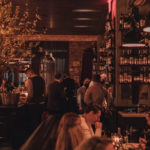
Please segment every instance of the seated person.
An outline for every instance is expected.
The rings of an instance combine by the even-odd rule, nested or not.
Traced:
[[[101,108],[99,106],[95,105],[94,106],[90,105],[91,106],[85,106],[84,111],[84,112],[81,116],[80,114],[81,122],[81,128],[83,133],[84,139],[90,138],[91,137],[95,135],[100,136],[101,136],[102,130],[102,123],[100,121],[101,112]],[[95,133],[92,127],[93,124],[95,128]]]
[[[58,129],[58,136],[57,138],[55,150],[74,150],[74,148],[78,146],[83,139],[83,137],[80,126],[81,121],[79,115],[75,113],[71,112],[64,114],[60,121]]]

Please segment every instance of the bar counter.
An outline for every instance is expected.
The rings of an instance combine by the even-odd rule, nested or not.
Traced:
[[[146,118],[145,120],[146,113],[129,112],[120,111],[118,111],[118,124],[120,127],[125,129],[130,127],[131,126],[137,129],[138,128],[144,128],[146,125]]]
[[[21,104],[17,105],[0,105],[0,143],[4,142],[8,142],[14,149],[18,149],[25,141],[34,130],[41,120],[41,115],[45,108],[46,107],[42,104]]]

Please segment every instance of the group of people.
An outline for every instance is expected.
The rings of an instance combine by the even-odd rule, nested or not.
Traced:
[[[40,150],[49,150],[47,149],[56,150],[86,150],[87,146],[89,147],[89,150],[114,150],[113,145],[110,139],[107,139],[103,140],[102,135],[102,124],[100,121],[101,112],[101,108],[99,106],[95,105],[90,105],[92,106],[85,106],[84,109],[84,113],[82,114],[78,114],[74,112],[67,112],[63,114],[55,113],[51,114],[44,120],[42,122],[36,129],[33,133],[21,148],[20,150],[29,150],[33,149]]]
[[[41,150],[75,150],[76,147],[79,150],[85,145],[85,148],[89,139],[94,142],[98,144],[94,150],[97,150],[97,148],[104,148],[101,150],[114,150],[113,146],[111,141],[107,139],[104,140],[101,138],[103,125],[100,119],[103,109],[103,101],[106,101],[108,106],[109,103],[107,98],[108,94],[106,89],[101,85],[100,80],[100,75],[94,75],[92,79],[85,79],[82,86],[77,89],[74,80],[68,77],[63,80],[61,74],[57,73],[53,82],[49,84],[47,91],[47,97],[48,97],[46,113],[46,117],[42,117],[43,119],[31,135],[27,140],[22,146],[20,150],[34,150],[32,149]],[[38,82],[31,80],[32,84],[35,84]],[[27,82],[27,86],[32,85]],[[40,90],[39,85],[37,90]],[[27,73],[27,74],[29,78],[29,74]],[[33,90],[33,85],[31,86]],[[28,72],[31,70],[27,70]],[[90,138],[95,137],[92,139]]]
[[[30,68],[26,70],[26,74],[28,78],[25,83],[26,88],[28,93],[27,104],[40,104],[40,102],[45,101],[46,103],[46,107],[45,111],[41,117],[40,123],[36,125],[33,132],[21,147],[20,150],[34,150],[32,149],[41,150],[104,150],[114,150],[112,142],[109,138],[105,138],[102,135],[102,131],[106,130],[107,132],[113,126],[113,122],[114,118],[110,114],[113,104],[112,87],[107,88],[105,83],[106,79],[106,74],[100,74],[102,75],[94,74],[92,78],[93,79],[85,78],[82,86],[77,88],[77,87],[73,79],[67,77],[63,79],[60,73],[57,73],[53,82],[49,84],[49,85],[46,91],[45,87],[45,83],[44,79],[35,73],[33,69]],[[150,142],[143,138],[139,139],[140,146],[142,150],[146,150],[150,148]],[[147,123],[150,127],[150,115],[146,117]],[[3,81],[1,87],[2,88],[6,88],[6,83],[7,82]],[[109,118],[106,117],[109,116]],[[112,130],[109,131],[112,132]]]
[[[91,80],[87,78],[83,81],[83,85],[77,90],[77,98],[79,106],[80,109],[82,110],[84,106],[84,105],[95,104],[105,108],[109,108],[111,107],[113,103],[112,88],[112,87],[107,88],[105,82],[107,78],[106,73],[105,75],[104,73],[100,75],[96,74],[93,75],[92,80]]]
[[[65,81],[63,81],[61,74],[57,73],[54,80],[48,87],[47,94],[48,95],[47,108],[47,116],[43,118],[43,120],[33,133],[22,146],[20,150],[30,150],[34,149],[39,150],[49,150],[47,149],[56,150],[114,150],[114,148],[111,140],[102,136],[102,130],[106,128],[107,129],[112,126],[112,122],[108,122],[105,125],[105,121],[109,121],[115,119],[110,117],[110,120],[106,117],[107,111],[112,109],[113,105],[113,100],[112,91],[111,87],[107,88],[105,84],[106,77],[103,73],[101,76],[97,75],[93,75],[91,80],[87,78],[83,81],[83,85],[76,90],[75,87],[76,88],[73,80],[69,78]],[[140,148],[143,150],[148,150],[150,147],[149,141],[143,138],[139,138]],[[79,110],[67,108],[73,106],[68,105],[68,101],[74,100],[74,99],[75,90],[76,92],[76,102]],[[147,115],[146,120],[147,118],[147,123],[150,127],[150,115]],[[43,89],[43,95],[44,93],[44,87]]]

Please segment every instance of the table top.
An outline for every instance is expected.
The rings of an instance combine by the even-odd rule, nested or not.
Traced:
[[[127,118],[131,117],[135,117],[140,118],[141,117],[142,118],[146,116],[146,113],[142,113],[130,112],[126,112],[120,111],[117,113],[123,117],[127,117]]]

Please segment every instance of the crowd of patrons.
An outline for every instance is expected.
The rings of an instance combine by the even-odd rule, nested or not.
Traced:
[[[103,138],[102,133],[103,135],[105,123],[103,122],[104,118],[104,114],[113,106],[113,100],[111,90],[107,90],[104,83],[105,77],[98,75],[93,75],[92,79],[86,78],[85,79],[80,87],[76,84],[74,80],[67,76],[63,79],[60,73],[57,73],[53,82],[49,84],[47,91],[46,111],[43,114],[41,123],[37,126],[33,132],[21,147],[20,150],[34,150],[32,149],[41,150],[76,150],[87,149],[95,150],[99,149],[104,150],[114,150],[111,140]],[[34,70],[28,70],[28,76],[29,76],[29,72]],[[32,84],[37,84],[31,81]],[[34,94],[34,87],[32,92]]]
[[[114,110],[113,100],[112,87],[107,87],[105,83],[106,79],[106,75],[104,74],[99,75],[97,74],[93,75],[92,79],[86,78],[85,79],[80,87],[78,87],[74,80],[67,76],[63,79],[60,73],[57,73],[53,82],[49,84],[48,88],[49,89],[45,90],[45,84],[42,78],[36,75],[32,69],[27,70],[29,81],[26,82],[26,86],[29,94],[29,102],[33,102],[36,103],[41,102],[41,99],[46,102],[46,108],[44,113],[42,114],[40,123],[34,129],[32,133],[21,147],[20,150],[114,150],[114,148],[111,140],[105,136],[110,137],[111,133],[115,130],[115,118],[113,115],[113,108]],[[142,138],[140,138],[140,147],[144,150],[149,146],[149,142]],[[47,96],[47,99],[43,99],[43,97]],[[150,117],[148,115],[147,119],[148,121]]]

